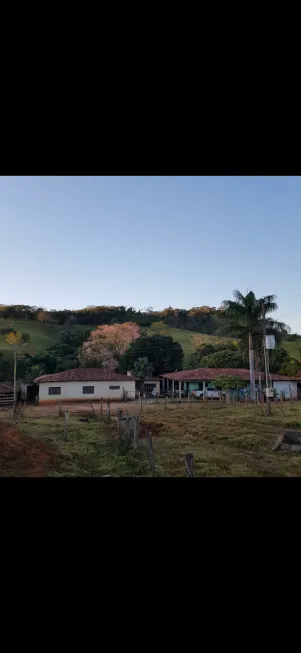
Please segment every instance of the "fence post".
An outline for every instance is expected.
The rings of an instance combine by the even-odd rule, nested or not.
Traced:
[[[185,463],[187,475],[189,477],[195,477],[194,457],[193,454],[189,453],[187,454],[185,454]]]
[[[67,410],[64,415],[65,415],[64,430],[64,439],[67,443],[68,437],[68,427],[69,411]]]
[[[165,395],[164,400],[164,408],[166,411],[167,405],[167,399]]]
[[[144,392],[144,402],[146,405],[146,392]]]
[[[110,410],[110,401],[108,398],[107,403],[107,414],[109,420],[111,415]]]
[[[142,411],[143,402],[143,398],[141,394],[140,399],[140,410]]]
[[[133,419],[133,447],[134,449],[138,449],[138,443],[139,425],[139,418],[138,416],[134,416]]]
[[[152,471],[155,471],[155,462],[153,448],[152,439],[151,430],[147,429],[146,432],[146,436],[147,442],[148,452],[150,467]]]
[[[121,431],[121,425],[122,411],[123,410],[119,409],[117,411],[117,420],[118,432],[118,436],[120,439]]]
[[[100,402],[100,415],[104,414],[103,413],[103,400],[101,397]]]

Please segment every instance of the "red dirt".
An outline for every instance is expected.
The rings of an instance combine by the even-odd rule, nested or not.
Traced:
[[[4,422],[0,422],[0,477],[17,476],[23,476],[38,477],[45,476],[50,469],[56,465],[57,469],[58,454],[55,448],[42,442],[26,436],[15,428]]]

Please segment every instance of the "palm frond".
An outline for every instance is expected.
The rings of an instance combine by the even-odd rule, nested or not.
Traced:
[[[233,295],[236,301],[237,302],[243,305],[244,303],[245,298],[241,292],[237,289],[233,291]]]

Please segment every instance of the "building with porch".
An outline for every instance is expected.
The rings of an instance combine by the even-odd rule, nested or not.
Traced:
[[[228,368],[199,368],[192,370],[186,370],[168,373],[161,375],[163,383],[163,390],[166,392],[179,392],[180,397],[182,390],[187,390],[191,392],[194,390],[201,390],[204,392],[214,387],[214,379],[218,376],[237,376],[247,382],[246,393],[250,394],[250,373],[248,369]],[[301,396],[301,378],[300,380],[277,374],[270,374],[269,377],[271,385],[275,389],[276,395],[280,399],[282,391],[286,399],[292,398],[296,399]],[[260,380],[258,372],[255,375],[257,389],[265,387],[265,377],[262,372]]]

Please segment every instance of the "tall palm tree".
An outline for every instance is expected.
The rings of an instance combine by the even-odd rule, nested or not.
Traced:
[[[255,398],[255,382],[254,359],[254,341],[260,340],[262,343],[263,311],[265,315],[277,310],[276,295],[269,295],[257,299],[251,290],[245,297],[238,289],[233,292],[235,301],[229,300],[224,301],[222,305],[224,310],[223,317],[225,324],[223,331],[235,336],[244,340],[247,338],[248,342],[250,373],[251,396],[254,401]],[[267,333],[280,333],[288,330],[284,323],[278,322],[267,316],[266,321],[266,329]]]

